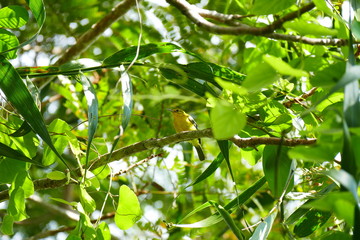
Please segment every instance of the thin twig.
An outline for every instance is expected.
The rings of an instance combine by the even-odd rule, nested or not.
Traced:
[[[304,93],[300,96],[289,100],[289,101],[284,102],[283,104],[286,108],[290,108],[293,104],[297,103],[302,105],[302,102],[306,99],[313,95],[316,92],[317,88],[318,87],[314,87],[308,91]]]
[[[280,29],[285,22],[295,19],[314,8],[315,4],[311,2],[298,10],[290,13],[268,25],[264,27],[254,27],[240,22],[236,22],[236,26],[225,26],[216,24],[208,21],[203,17],[207,17],[218,20],[220,22],[225,23],[231,19],[230,23],[235,23],[232,15],[227,15],[212,11],[201,9],[191,4],[184,0],[165,0],[171,5],[178,9],[184,15],[197,25],[209,32],[217,34],[232,35],[246,35],[244,34],[262,36],[275,39],[295,42],[299,42],[312,45],[331,45],[342,46],[348,43],[346,39],[324,39],[310,38],[302,36],[288,35],[284,34],[274,33],[274,30]],[[233,25],[235,24],[228,24]]]

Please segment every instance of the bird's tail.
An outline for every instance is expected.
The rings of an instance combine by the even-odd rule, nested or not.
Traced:
[[[198,156],[201,161],[205,160],[205,156],[202,148],[201,145],[196,145],[195,148],[197,152]]]

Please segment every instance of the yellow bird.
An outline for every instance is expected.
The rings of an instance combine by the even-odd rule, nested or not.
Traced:
[[[194,131],[198,129],[195,120],[188,114],[182,110],[178,108],[174,109],[169,109],[172,113],[174,121],[173,122],[176,132],[190,131]],[[201,146],[201,139],[195,139],[190,141],[195,148],[201,161],[205,159],[205,156]]]

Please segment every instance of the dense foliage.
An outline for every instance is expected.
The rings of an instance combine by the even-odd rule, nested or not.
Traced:
[[[255,0],[212,0],[122,1],[70,0],[15,0],[0,2],[0,85],[2,100],[0,124],[0,226],[2,239],[21,238],[39,239],[47,237],[57,239],[267,239],[360,239],[360,202],[358,192],[360,172],[360,153],[357,146],[360,141],[359,68],[358,63],[360,31],[360,3],[355,0]],[[169,109],[180,107],[195,118],[200,130],[175,134]],[[201,138],[207,159],[200,162],[188,140]]]

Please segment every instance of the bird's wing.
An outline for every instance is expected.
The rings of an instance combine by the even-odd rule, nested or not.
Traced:
[[[198,130],[198,128],[197,124],[193,118],[189,115],[188,118],[189,121],[194,125],[197,130]]]

